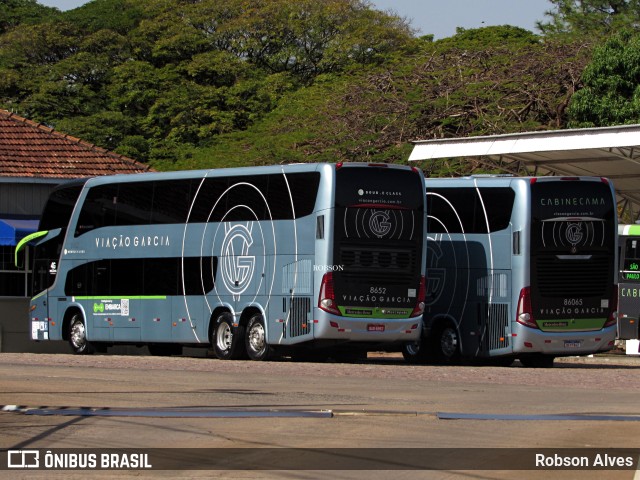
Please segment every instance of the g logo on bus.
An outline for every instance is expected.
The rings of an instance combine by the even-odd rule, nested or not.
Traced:
[[[222,243],[221,254],[222,263],[221,270],[222,278],[225,285],[228,290],[234,297],[238,297],[247,289],[251,282],[254,273],[256,260],[255,256],[249,255],[249,250],[253,242],[252,234],[253,224],[254,223],[250,222],[245,225],[241,224],[231,225],[225,223],[225,236]]]
[[[582,241],[584,236],[583,229],[583,225],[580,223],[568,223],[566,230],[566,239],[572,246],[574,248]]]
[[[369,221],[369,226],[372,233],[378,237],[381,238],[385,236],[390,232],[391,228],[390,215],[388,211],[377,211],[371,214]]]

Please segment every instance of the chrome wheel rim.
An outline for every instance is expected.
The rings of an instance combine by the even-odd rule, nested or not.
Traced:
[[[83,349],[86,344],[86,335],[85,328],[84,324],[80,321],[75,321],[71,327],[70,338],[72,344],[75,348],[79,350]]]
[[[456,354],[458,345],[457,334],[455,330],[450,327],[448,327],[443,330],[441,337],[441,350],[443,354],[446,358],[451,358]]]
[[[251,328],[248,336],[250,348],[255,352],[260,352],[264,348],[265,342],[265,333],[263,325],[259,323],[255,323]]]
[[[222,322],[217,330],[216,339],[217,347],[222,351],[226,351],[230,349],[232,342],[233,338],[233,334],[231,328],[226,322]]]

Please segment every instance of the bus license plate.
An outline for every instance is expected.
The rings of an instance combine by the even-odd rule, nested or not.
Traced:
[[[367,326],[367,330],[370,332],[384,332],[385,330],[385,325],[383,324],[368,324]]]
[[[580,340],[565,340],[564,343],[565,348],[580,348],[582,345],[582,341]]]

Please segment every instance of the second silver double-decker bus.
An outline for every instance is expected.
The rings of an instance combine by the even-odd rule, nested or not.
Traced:
[[[639,326],[640,316],[640,225],[619,225],[619,279],[618,290],[619,294],[618,301],[618,339],[631,340],[640,339],[640,330]]]
[[[212,346],[216,356],[222,359],[249,357],[258,360],[268,358],[273,351],[306,352],[295,347],[332,347],[359,344],[366,348],[415,341],[419,338],[424,296],[424,239],[425,217],[424,178],[418,169],[387,165],[348,164],[310,164],[100,177],[64,186],[53,192],[45,208],[38,233],[29,238],[35,244],[34,285],[30,316],[32,340],[67,340],[77,354],[117,343],[147,345],[156,353],[178,352],[182,345]]]
[[[545,177],[519,178],[507,176],[478,176],[452,179],[426,179],[428,224],[427,285],[424,335],[420,343],[406,346],[404,353],[407,359],[453,362],[462,358],[486,358],[508,365],[517,357],[526,366],[552,367],[555,356],[591,354],[612,349],[616,333],[616,263],[617,221],[616,204],[612,186],[606,179],[586,177]]]

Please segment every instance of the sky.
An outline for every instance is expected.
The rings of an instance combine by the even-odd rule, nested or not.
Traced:
[[[535,26],[536,21],[545,20],[545,12],[554,7],[549,0],[372,0],[372,4],[377,8],[385,11],[389,10],[410,21],[411,26],[418,31],[418,35],[434,34],[435,39],[445,38],[454,35],[457,27],[462,27],[467,29],[498,25],[509,25],[518,26],[537,33]],[[40,4],[57,7],[61,10],[68,10],[84,4],[88,0],[38,0]]]

